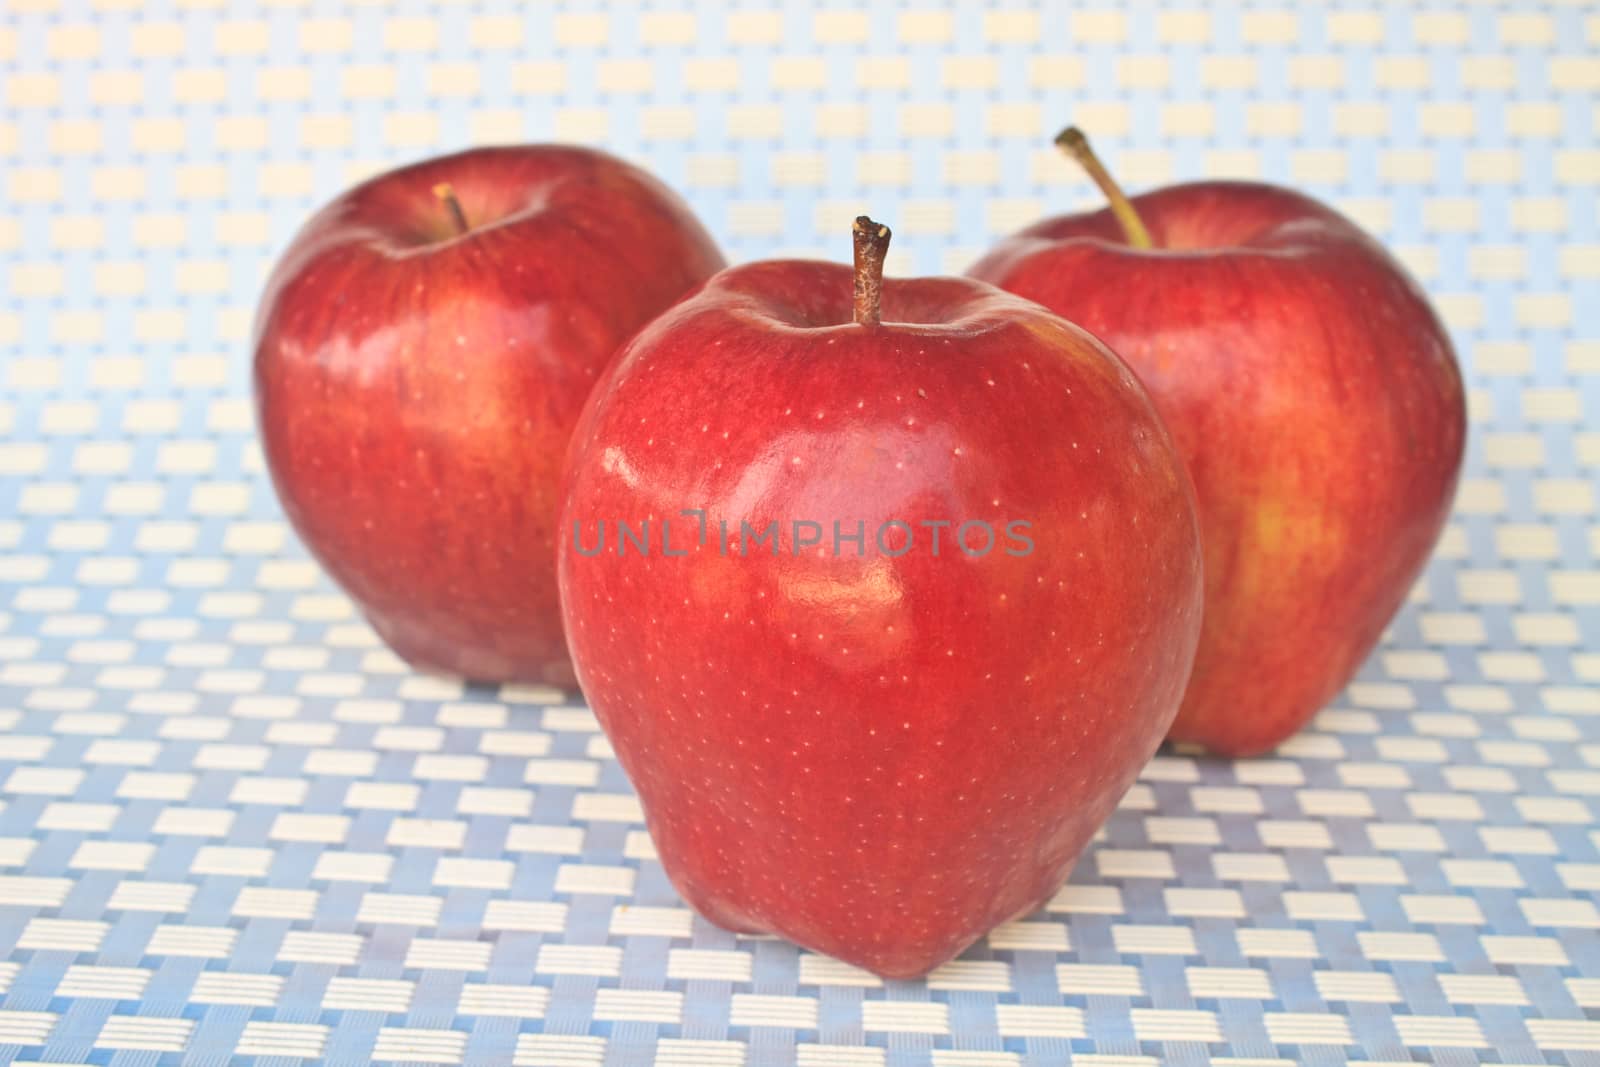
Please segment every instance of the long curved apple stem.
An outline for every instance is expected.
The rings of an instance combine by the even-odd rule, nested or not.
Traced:
[[[1114,215],[1118,221],[1130,246],[1145,249],[1153,247],[1153,241],[1142,219],[1129,199],[1101,162],[1092,149],[1085,134],[1075,126],[1069,126],[1055,137],[1055,143],[1078,163],[1104,194]]]
[[[892,234],[889,228],[864,215],[856,218],[852,227],[854,259],[853,318],[856,324],[874,325],[881,321],[881,303],[884,263]]]
[[[442,182],[433,186],[432,191],[435,197],[445,204],[449,211],[459,234],[465,234],[470,231],[470,226],[460,203],[451,184],[447,182]]]

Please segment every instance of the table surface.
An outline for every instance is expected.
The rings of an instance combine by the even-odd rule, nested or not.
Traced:
[[[0,1061],[147,1063],[296,1062],[814,1064],[1197,1063],[1213,1060],[1600,1063],[1600,530],[1596,526],[1600,344],[1596,44],[1600,15],[1585,5],[1101,11],[807,11],[445,7],[224,9],[14,0],[0,16],[0,184],[0,684]],[[1058,897],[923,982],[885,983],[779,941],[735,938],[692,915],[664,880],[632,795],[592,717],[572,693],[478,689],[407,672],[293,541],[263,479],[248,406],[247,324],[262,274],[298,219],[355,173],[473,139],[599,137],[678,184],[739,259],[793,247],[827,249],[863,187],[901,224],[896,269],[958,268],[995,233],[1088,192],[1041,144],[1056,115],[1094,124],[1132,185],[1179,174],[1251,172],[1304,185],[1345,207],[1394,245],[1438,299],[1468,367],[1475,431],[1458,507],[1434,564],[1357,682],[1279,753],[1238,764],[1167,752],[1152,763]]]

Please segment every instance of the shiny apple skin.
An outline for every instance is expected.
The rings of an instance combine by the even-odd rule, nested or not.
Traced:
[[[1113,347],[1138,372],[1177,441],[1196,487],[1205,548],[1206,616],[1195,671],[1171,736],[1231,757],[1264,753],[1286,741],[1347,684],[1373,648],[1424,566],[1450,510],[1462,460],[1466,423],[1462,378],[1447,333],[1420,289],[1381,246],[1332,209],[1294,191],[1257,183],[1209,182],[1172,186],[1133,199],[1158,248],[1148,252],[1127,246],[1109,210],[1046,220],[1003,242],[970,273],[1067,315]]]
[[[735,931],[770,932],[889,977],[918,975],[953,957],[997,924],[1035,909],[1053,893],[1162,739],[1183,688],[1197,639],[1202,590],[1197,520],[1182,462],[1137,380],[1101,343],[1044,309],[968,279],[889,280],[880,325],[850,323],[851,271],[837,265],[781,260],[730,269],[645,329],[617,356],[585,408],[569,455],[559,567],[564,616],[581,685],[639,794],[665,869],[686,900],[715,923]],[[917,524],[941,519],[990,521],[1007,547],[1004,520],[1031,522],[1032,554],[967,557]],[[600,522],[672,519],[670,555],[578,554],[573,527],[593,551]],[[921,544],[896,557],[833,542],[833,520],[847,533],[864,520],[868,539],[890,518],[924,531]],[[719,522],[781,525],[780,553],[720,554]],[[825,544],[794,554],[792,522],[823,523]],[[703,546],[680,509],[705,509],[708,529]]]
[[[347,191],[317,214],[296,237],[270,279],[257,320],[254,365],[258,421],[269,470],[287,516],[312,553],[358,604],[386,643],[411,664],[484,682],[573,682],[560,626],[554,563],[560,468],[572,426],[600,370],[628,336],[724,264],[714,244],[677,196],[641,170],[600,152],[558,145],[478,149],[401,168]],[[461,236],[434,186],[450,183],[473,229]]]

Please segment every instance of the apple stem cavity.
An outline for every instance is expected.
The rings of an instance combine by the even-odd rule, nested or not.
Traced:
[[[1055,144],[1078,163],[1107,198],[1111,210],[1121,227],[1129,245],[1135,248],[1146,249],[1154,247],[1152,238],[1137,210],[1094,152],[1085,134],[1075,126],[1069,126],[1055,137]]]
[[[470,226],[460,202],[451,184],[447,182],[439,182],[432,187],[433,195],[447,207],[457,230],[457,235],[464,235],[470,231]]]
[[[888,227],[863,215],[856,218],[852,226],[854,261],[853,320],[856,324],[875,325],[881,322],[881,303],[884,263],[892,235]]]

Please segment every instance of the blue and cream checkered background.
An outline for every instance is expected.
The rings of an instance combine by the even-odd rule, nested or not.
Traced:
[[[1600,8],[1502,3],[1015,10],[638,5],[490,10],[484,2],[331,8],[301,0],[245,11],[214,0],[5,0],[0,19],[0,831],[0,1060],[132,1064],[244,1061],[727,1065],[1287,1062],[1600,1063],[1600,524],[1596,523],[1600,398]],[[311,207],[375,167],[483,140],[593,140],[645,163],[684,191],[736,258],[805,250],[844,256],[845,221],[864,208],[896,226],[898,270],[959,270],[991,239],[1042,213],[1090,203],[1087,186],[1047,145],[1067,119],[1088,126],[1131,186],[1199,175],[1256,175],[1303,185],[1343,207],[1395,246],[1438,299],[1469,369],[1475,426],[1469,469],[1438,559],[1358,682],[1274,758],[1234,764],[1168,752],[1153,763],[1060,896],[922,983],[884,983],[778,941],[734,938],[693,917],[664,881],[632,796],[590,714],[568,693],[471,690],[404,671],[311,564],[276,511],[252,437],[245,335],[264,269]]]

